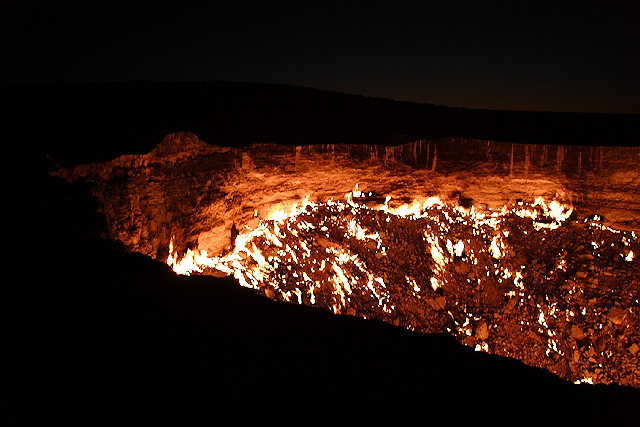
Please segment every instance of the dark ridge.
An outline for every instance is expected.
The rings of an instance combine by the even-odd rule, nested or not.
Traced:
[[[260,142],[303,145],[337,143],[397,144],[419,139],[455,137],[538,144],[567,145],[602,145],[635,146],[638,142],[639,115],[484,110],[460,108],[397,101],[284,85],[231,82],[131,82],[127,83],[62,83],[7,85],[0,87],[3,94],[5,110],[2,115],[30,141],[37,141],[39,149],[68,164],[110,159],[120,154],[147,152],[166,135],[178,131],[190,131],[211,144],[237,146]]]

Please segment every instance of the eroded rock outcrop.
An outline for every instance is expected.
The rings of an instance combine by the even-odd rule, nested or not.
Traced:
[[[197,213],[218,205],[221,212],[233,211],[233,200],[229,200],[224,192],[241,164],[242,154],[238,149],[212,146],[198,139],[195,135],[185,132],[168,135],[156,148],[146,155],[124,155],[110,162],[95,164],[80,165],[72,169],[59,171],[55,174],[70,181],[82,180],[93,184],[93,193],[98,199],[106,220],[110,238],[122,242],[129,250],[142,253],[157,259],[166,258],[168,245],[171,239],[186,244],[194,239],[199,233],[220,227],[225,230],[230,230],[233,219],[224,215],[198,220]]]

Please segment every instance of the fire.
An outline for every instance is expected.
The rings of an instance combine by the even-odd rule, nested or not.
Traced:
[[[498,325],[491,326],[491,303],[504,307],[535,307],[533,314],[524,309],[519,325],[546,343],[544,355],[551,360],[565,355],[567,348],[559,339],[563,333],[556,327],[558,318],[574,319],[578,315],[587,316],[586,308],[576,303],[567,304],[575,299],[575,284],[556,289],[542,299],[538,296],[540,283],[568,274],[571,268],[560,236],[564,225],[571,223],[572,208],[555,200],[548,202],[540,198],[531,203],[520,202],[494,210],[463,207],[446,203],[435,197],[419,199],[392,208],[390,198],[370,200],[371,193],[362,192],[357,185],[343,200],[311,201],[309,196],[293,206],[279,206],[253,228],[239,233],[229,251],[219,256],[209,256],[205,250],[191,249],[179,255],[171,241],[167,262],[177,274],[205,274],[213,270],[235,277],[241,285],[255,289],[272,298],[328,309],[336,313],[379,319],[419,332],[445,329],[478,350],[513,355],[512,350],[492,344],[488,331],[499,331]],[[639,244],[637,234],[607,229],[597,220],[578,223],[587,228],[591,245],[584,243],[593,259],[608,251],[631,263]],[[547,239],[561,242],[547,265],[533,265],[518,255],[518,239],[530,239],[539,247],[546,245]],[[482,296],[482,300],[449,301],[447,297],[450,293]],[[485,325],[474,334],[473,324]]]
[[[501,231],[499,227],[501,220],[513,214],[523,218],[531,218],[536,229],[546,228],[555,229],[568,219],[573,209],[554,200],[548,203],[540,197],[531,205],[521,203],[512,207],[505,206],[500,211],[478,212],[474,206],[470,210],[457,206],[448,206],[437,197],[431,197],[395,207],[388,206],[391,199],[388,195],[383,204],[370,207],[358,199],[368,196],[356,183],[355,189],[345,195],[345,202],[329,200],[323,204],[312,202],[308,195],[303,201],[288,208],[277,207],[270,212],[267,220],[262,220],[256,228],[240,234],[236,237],[233,250],[224,256],[209,257],[205,250],[187,250],[182,256],[175,253],[173,242],[169,245],[169,255],[166,262],[179,274],[201,273],[210,268],[241,278],[242,283],[254,288],[259,287],[261,278],[265,278],[277,268],[282,256],[288,256],[295,262],[310,255],[309,242],[300,239],[296,248],[284,244],[281,240],[286,235],[298,236],[300,232],[306,233],[317,228],[329,237],[328,229],[323,218],[319,227],[308,219],[318,220],[315,213],[321,211],[329,211],[343,219],[348,218],[344,223],[344,238],[370,242],[380,256],[384,256],[386,252],[380,233],[366,228],[359,222],[359,214],[378,212],[385,214],[387,223],[394,217],[412,220],[429,219],[429,227],[425,230],[424,237],[429,247],[429,252],[436,266],[436,270],[441,269],[454,257],[461,258],[465,252],[465,240],[457,240],[455,244],[449,239],[443,238],[449,230],[451,223],[462,223],[471,225],[474,235],[491,235],[488,251],[495,260],[503,257],[504,241],[508,236],[508,231]],[[338,266],[349,260],[354,262],[358,257],[344,248],[342,254],[331,260],[324,260]],[[281,248],[266,258],[260,248],[264,246]],[[343,272],[334,269],[340,282],[349,285]],[[625,259],[634,259],[631,250]],[[475,254],[471,250],[467,256],[473,259]],[[439,281],[429,280],[434,288]],[[335,251],[328,246],[327,253]],[[301,215],[311,211],[312,215]],[[299,216],[306,216],[300,221]]]
[[[296,300],[318,305],[318,291],[331,282],[332,290],[325,292],[324,305],[339,313],[346,308],[355,289],[363,290],[374,303],[388,313],[391,306],[384,278],[375,275],[371,263],[380,261],[387,257],[388,249],[380,230],[373,230],[363,224],[375,216],[386,223],[398,221],[422,222],[423,240],[431,260],[431,271],[421,273],[421,278],[408,278],[415,289],[436,291],[448,283],[454,261],[477,265],[479,257],[486,253],[497,262],[505,255],[505,242],[510,233],[501,228],[502,221],[511,215],[533,219],[535,224],[544,224],[538,228],[556,228],[571,215],[572,209],[554,200],[550,204],[539,198],[531,205],[522,204],[486,212],[446,204],[436,197],[421,199],[395,207],[388,206],[391,198],[387,196],[384,203],[370,206],[364,201],[369,193],[362,192],[356,183],[355,189],[345,195],[345,201],[312,202],[308,195],[300,204],[272,209],[267,220],[261,220],[257,227],[239,234],[235,240],[233,249],[225,255],[210,257],[205,250],[188,250],[182,255],[177,254],[171,241],[167,261],[176,273],[188,275],[214,269],[237,278],[242,285],[256,289],[274,288],[270,292],[289,301],[296,294]],[[452,239],[448,236],[451,227],[456,224],[471,228],[472,237]],[[509,270],[496,264],[494,273],[487,271],[485,278],[497,276],[500,281],[508,280],[513,275]],[[519,289],[519,271],[512,281]],[[490,242],[488,247],[478,244],[481,240]],[[481,283],[483,279],[477,278],[469,281]]]
[[[625,260],[629,262],[633,261],[634,257],[634,253],[631,249],[628,254],[625,256]]]

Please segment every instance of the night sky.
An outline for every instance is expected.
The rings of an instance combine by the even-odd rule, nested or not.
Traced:
[[[621,113],[640,113],[640,8],[637,2],[616,0],[492,2],[483,1],[357,2],[247,2],[243,1],[209,2],[208,6],[189,7],[184,1],[172,6],[134,2],[59,2],[4,0],[0,6],[0,53],[2,57],[0,80],[5,83],[65,81],[210,81],[215,80],[281,83],[370,96],[462,107],[525,110]]]

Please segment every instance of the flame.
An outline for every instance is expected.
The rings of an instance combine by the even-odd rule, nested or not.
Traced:
[[[572,209],[554,200],[548,204],[540,198],[530,205],[506,206],[498,211],[479,212],[474,206],[468,210],[459,206],[449,206],[437,197],[421,199],[395,207],[390,207],[391,196],[387,196],[383,205],[368,206],[363,200],[367,195],[356,184],[353,190],[345,195],[345,201],[312,202],[309,195],[299,203],[288,206],[276,206],[269,212],[268,219],[259,221],[258,226],[237,236],[232,250],[227,254],[211,257],[206,250],[189,249],[181,255],[177,254],[172,240],[169,245],[169,255],[166,261],[176,273],[186,275],[202,273],[211,268],[234,277],[244,286],[256,289],[266,289],[288,301],[324,306],[338,313],[349,309],[353,292],[364,293],[382,313],[392,314],[396,306],[391,301],[385,278],[374,275],[370,264],[353,251],[353,247],[365,246],[379,261],[388,256],[388,247],[379,231],[370,229],[363,224],[363,219],[376,212],[382,213],[387,223],[393,220],[427,221],[423,239],[434,266],[430,272],[408,279],[417,298],[422,298],[429,287],[434,291],[448,284],[454,258],[476,265],[485,252],[497,261],[505,256],[505,240],[508,236],[508,230],[502,231],[499,223],[510,214],[558,225],[570,216]],[[469,225],[477,241],[488,240],[492,244],[484,248],[469,240],[445,238],[454,223]],[[522,275],[495,264],[496,276],[500,281],[511,280],[516,289],[523,289]],[[361,244],[341,244],[337,241],[346,240]],[[319,246],[313,242],[316,237],[324,239]],[[513,290],[504,295],[514,296]],[[331,289],[327,289],[326,283],[332,284]],[[485,279],[477,278],[475,284]],[[493,276],[487,270],[486,277]]]
[[[238,234],[230,251],[219,256],[209,256],[206,250],[190,249],[181,254],[177,253],[173,240],[169,244],[169,254],[166,261],[177,274],[190,275],[215,270],[235,277],[242,286],[260,290],[270,297],[299,304],[313,305],[341,313],[399,323],[410,330],[427,330],[427,326],[413,320],[412,307],[428,307],[445,312],[451,317],[447,330],[461,337],[472,337],[470,322],[478,322],[482,315],[460,306],[452,307],[439,295],[450,286],[500,289],[503,298],[519,304],[531,297],[529,273],[514,254],[512,240],[519,229],[526,235],[527,223],[543,235],[561,227],[572,215],[574,209],[553,199],[550,203],[539,197],[534,202],[506,205],[497,210],[470,208],[447,204],[437,197],[423,198],[394,207],[389,206],[392,198],[387,196],[384,203],[366,202],[370,193],[362,192],[357,185],[343,200],[312,202],[309,196],[290,206],[276,206],[254,227]],[[537,331],[547,337],[546,356],[564,353],[549,320],[557,315],[557,307],[549,302],[538,306]],[[635,259],[631,246],[638,238],[636,234],[610,230],[597,221],[586,223],[599,233],[619,233],[623,247],[618,252],[629,263]],[[396,267],[408,261],[397,257],[407,240],[411,240],[412,250],[421,250],[420,269]],[[568,268],[563,254],[545,274],[563,274]],[[476,340],[473,345],[478,351],[497,351],[486,340]],[[597,237],[590,247],[594,256],[605,249]],[[388,230],[409,230],[407,236],[399,238],[390,234]],[[525,227],[513,229],[508,225],[515,218]],[[398,286],[410,292],[398,300]],[[395,269],[380,267],[387,262],[394,262]],[[392,271],[402,271],[402,276],[394,276]]]
[[[389,207],[390,195],[382,205],[369,208],[359,203],[358,199],[366,195],[356,184],[353,190],[345,195],[346,203],[329,200],[325,205],[352,216],[347,223],[347,235],[361,241],[368,240],[375,242],[376,249],[385,252],[379,233],[368,230],[358,222],[357,215],[359,209],[379,210],[392,217],[408,218],[415,220],[423,218],[437,219],[438,214],[444,214],[446,221],[439,221],[437,230],[425,234],[431,256],[438,267],[443,269],[449,258],[445,254],[438,236],[448,231],[449,227],[447,223],[456,221],[471,224],[475,233],[487,227],[494,230],[488,250],[494,259],[499,259],[503,256],[504,246],[503,239],[508,237],[508,233],[502,233],[497,229],[501,219],[510,214],[533,219],[536,229],[546,228],[554,229],[569,218],[574,209],[555,200],[548,203],[542,198],[537,198],[532,205],[519,204],[515,207],[504,206],[500,211],[486,212],[478,212],[474,206],[468,211],[459,206],[448,209],[442,209],[448,206],[438,197],[431,197],[395,207]],[[320,205],[311,201],[308,194],[301,202],[294,204],[288,208],[279,206],[272,209],[267,220],[262,220],[256,228],[248,232],[239,234],[235,239],[233,251],[225,256],[217,257],[209,257],[206,250],[189,249],[180,256],[175,252],[173,240],[169,245],[169,255],[166,261],[176,273],[186,275],[202,272],[208,268],[216,269],[224,273],[242,276],[248,269],[245,260],[249,258],[256,264],[251,275],[263,273],[273,268],[269,261],[254,242],[261,239],[277,247],[283,247],[281,225],[289,224],[309,208],[314,209]],[[465,250],[465,242],[459,239],[454,245],[451,240],[447,240],[445,246],[449,255],[462,256]],[[304,221],[296,223],[299,229],[314,229],[314,225]],[[285,251],[295,258],[296,251],[286,246]],[[634,258],[631,250],[625,258],[629,261]],[[288,226],[288,232],[298,233]]]

